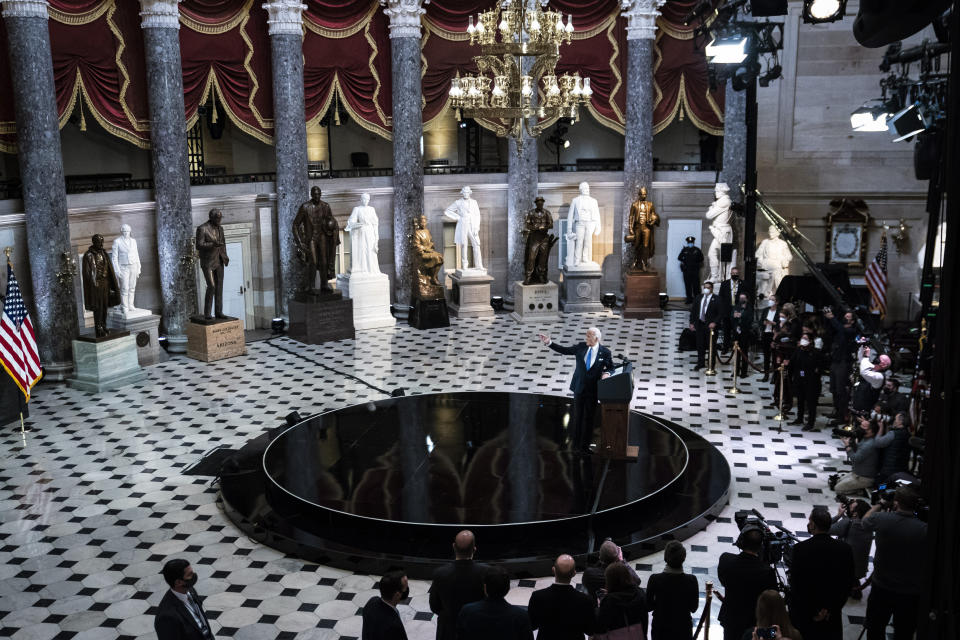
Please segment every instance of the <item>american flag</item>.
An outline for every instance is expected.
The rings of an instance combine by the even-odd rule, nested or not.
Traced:
[[[33,326],[28,313],[11,265],[8,260],[7,290],[0,324],[0,364],[9,373],[23,393],[28,403],[30,397],[30,391],[42,375]]]
[[[886,235],[884,234],[881,240],[881,247],[875,258],[866,269],[865,276],[867,285],[872,297],[871,309],[880,312],[881,317],[885,317],[887,306],[887,302],[886,293],[888,281],[887,274],[887,268],[888,248]]]

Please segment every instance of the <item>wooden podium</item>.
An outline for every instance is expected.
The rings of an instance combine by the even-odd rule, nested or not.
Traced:
[[[638,447],[629,445],[629,416],[634,387],[631,362],[626,362],[609,377],[598,382],[598,398],[601,405],[601,435],[597,455],[614,459],[625,459],[636,460],[638,456]]]

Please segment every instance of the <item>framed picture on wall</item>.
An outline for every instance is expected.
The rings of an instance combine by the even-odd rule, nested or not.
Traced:
[[[863,267],[865,263],[867,248],[867,229],[870,219],[868,206],[863,200],[842,198],[830,201],[830,211],[825,219],[827,232],[825,252],[825,261],[829,263]]]

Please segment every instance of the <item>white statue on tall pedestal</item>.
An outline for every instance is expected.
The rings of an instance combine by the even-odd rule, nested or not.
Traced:
[[[582,182],[579,186],[579,195],[572,200],[568,213],[568,232],[566,236],[568,241],[565,265],[568,270],[598,270],[601,266],[592,259],[592,245],[593,237],[600,235],[601,227],[600,213],[597,200],[591,196],[588,182]]]
[[[361,193],[361,205],[354,207],[344,229],[350,233],[351,243],[351,275],[362,274],[380,274],[378,262],[379,222],[375,209],[369,205],[370,197],[369,193]]]
[[[763,294],[767,298],[774,294],[784,276],[789,274],[789,266],[792,259],[792,254],[788,244],[781,238],[779,229],[772,224],[768,230],[769,238],[762,241],[757,248],[755,253],[758,267],[757,276],[757,288],[758,294]]]
[[[136,308],[134,304],[136,285],[137,280],[141,272],[141,264],[136,240],[131,236],[131,227],[127,224],[122,224],[120,236],[113,241],[111,261],[119,282],[121,298],[121,304],[111,309],[112,314],[127,318],[150,315],[150,310]]]
[[[471,198],[472,190],[469,186],[464,186],[461,191],[462,197],[447,207],[444,213],[446,217],[457,222],[455,230],[455,242],[460,258],[460,270],[468,271],[468,251],[471,244],[473,249],[473,258],[472,271],[486,272],[483,266],[479,236],[480,222],[480,215],[478,203]]]
[[[710,268],[709,280],[716,284],[721,282],[729,277],[728,272],[731,265],[735,264],[735,259],[721,269],[721,244],[733,243],[733,230],[731,223],[734,215],[731,209],[732,202],[729,196],[729,187],[723,183],[717,183],[715,189],[715,200],[706,213],[706,218],[712,222],[709,228],[713,236],[713,239],[708,250],[708,260]]]

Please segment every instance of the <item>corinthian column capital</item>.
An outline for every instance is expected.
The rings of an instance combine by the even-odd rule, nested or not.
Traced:
[[[4,18],[15,17],[33,17],[48,18],[48,4],[47,0],[0,0],[0,4],[2,4],[2,15]]]
[[[140,0],[141,10],[140,15],[142,19],[141,24],[141,28],[163,28],[179,30],[179,16],[178,3],[182,0]]]
[[[269,35],[282,34],[289,34],[302,35],[302,13],[308,7],[299,0],[272,0],[263,3],[263,7],[269,14],[268,23],[269,27],[268,31]]]
[[[655,39],[656,31],[656,20],[659,15],[659,8],[665,4],[666,0],[622,0],[621,7],[623,14],[627,19],[627,40]]]
[[[421,25],[420,16],[426,13],[422,6],[428,4],[430,0],[379,0],[384,7],[384,13],[390,18],[390,38],[414,37],[419,39],[421,34]]]

